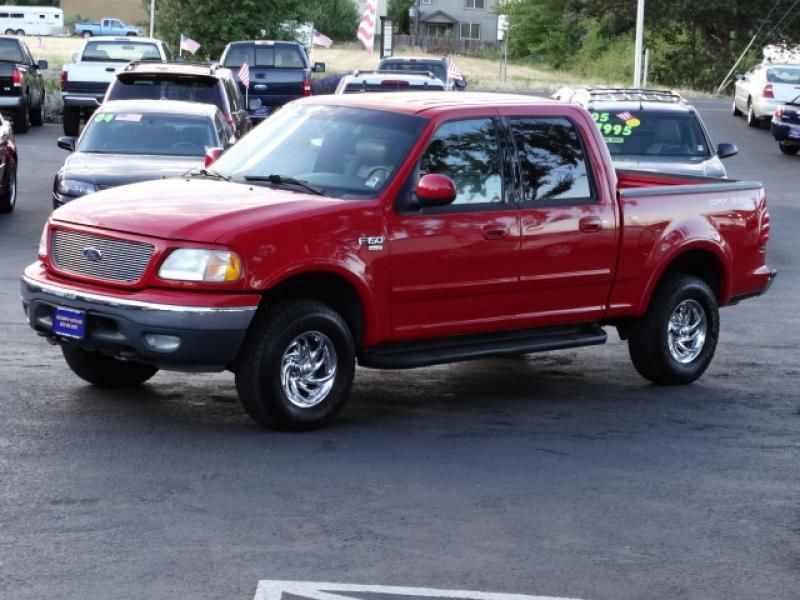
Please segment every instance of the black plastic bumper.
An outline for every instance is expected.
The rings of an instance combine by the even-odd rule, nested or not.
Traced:
[[[120,358],[152,364],[167,370],[192,371],[218,371],[229,367],[236,358],[257,307],[214,308],[152,304],[72,291],[23,278],[21,282],[22,301],[29,324],[38,333],[59,343],[74,344]],[[77,309],[86,312],[86,331],[83,339],[77,340],[53,334],[53,314],[56,307]],[[180,340],[177,348],[167,351],[157,349],[146,336],[171,336]]]
[[[800,138],[788,136],[793,126],[779,123],[772,122],[771,127],[771,131],[775,140],[800,145]],[[795,128],[800,128],[800,123],[794,125]]]

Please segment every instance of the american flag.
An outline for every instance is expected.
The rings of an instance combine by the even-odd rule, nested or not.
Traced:
[[[249,70],[249,66],[247,62],[244,62],[240,67],[237,74],[239,79],[245,87],[245,89],[249,88],[250,83]]]
[[[374,49],[374,42],[377,13],[377,4],[376,0],[367,0],[364,12],[360,21],[357,34],[357,38],[361,41],[368,53],[372,54]]]
[[[633,119],[633,115],[627,111],[617,114],[617,117],[624,122],[626,122],[632,119]]]
[[[47,49],[47,45],[46,41],[42,36],[38,36],[36,44],[38,48],[43,49]]]
[[[334,42],[331,39],[320,32],[316,30],[313,31],[312,43],[326,48],[330,48]]]
[[[191,54],[195,54],[197,50],[201,47],[201,44],[182,34],[181,33],[180,44],[180,50],[185,50],[191,53]]]
[[[452,57],[447,57],[447,74],[448,78],[455,80],[463,80],[463,76],[458,69]]]

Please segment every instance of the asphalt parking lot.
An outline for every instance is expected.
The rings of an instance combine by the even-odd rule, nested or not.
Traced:
[[[783,156],[767,130],[754,130],[729,115],[729,103],[704,99],[697,104],[716,141],[736,142],[741,154],[725,162],[732,178],[761,180],[767,185],[773,228],[769,263],[781,272],[769,295],[722,310],[722,336],[714,363],[701,381],[688,387],[661,388],[648,385],[631,367],[625,345],[614,336],[608,346],[399,372],[358,371],[352,399],[333,426],[307,434],[282,434],[260,429],[241,411],[230,374],[200,375],[161,373],[141,389],[111,395],[83,385],[66,367],[58,350],[34,335],[23,319],[17,281],[21,269],[34,259],[41,228],[49,212],[52,177],[66,155],[55,144],[61,126],[49,125],[18,137],[20,174],[17,211],[0,219],[0,597],[12,599],[254,598],[259,580],[300,580],[491,591],[594,600],[699,599],[791,600],[800,597],[800,441],[798,274],[800,157]]]

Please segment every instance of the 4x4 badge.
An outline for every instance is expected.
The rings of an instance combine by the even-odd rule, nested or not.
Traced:
[[[375,251],[379,251],[383,249],[384,240],[384,236],[362,236],[358,240],[360,245],[366,245],[368,250]]]

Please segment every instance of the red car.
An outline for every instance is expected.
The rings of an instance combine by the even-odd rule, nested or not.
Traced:
[[[278,428],[309,429],[331,421],[347,399],[357,366],[400,368],[605,343],[605,326],[614,326],[628,343],[634,367],[657,384],[686,384],[700,377],[711,362],[719,336],[718,308],[764,292],[776,274],[764,264],[770,227],[765,194],[760,184],[616,171],[592,118],[582,107],[511,95],[426,93],[400,94],[315,97],[289,104],[208,167],[191,177],[138,184],[88,196],[55,211],[43,233],[38,260],[25,270],[21,284],[25,312],[34,330],[61,344],[67,364],[79,376],[97,386],[120,387],[141,384],[160,370],[232,370],[244,409],[259,423]]]

